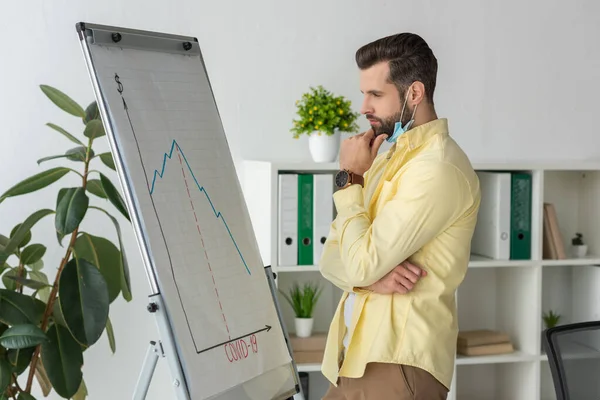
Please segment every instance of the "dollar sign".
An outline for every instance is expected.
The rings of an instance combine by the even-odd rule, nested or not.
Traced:
[[[118,85],[117,89],[120,94],[122,94],[123,90],[123,86],[118,75],[119,74],[115,74],[115,81],[116,81]]]

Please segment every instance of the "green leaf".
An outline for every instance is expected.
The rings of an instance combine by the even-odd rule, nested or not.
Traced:
[[[60,155],[56,155],[44,157],[37,160],[37,164],[40,165],[41,163],[55,159],[64,158],[68,157],[67,156],[66,154],[62,154]]]
[[[106,193],[105,193],[100,180],[98,179],[89,179],[87,182],[86,187],[89,192],[101,198],[106,199],[107,199],[107,197]]]
[[[17,281],[15,281],[19,278],[18,275],[18,268],[14,267],[16,268],[10,268],[10,270],[5,273],[2,277],[2,281],[6,289],[13,291],[17,290]]]
[[[6,359],[2,358],[1,360],[0,358],[0,393],[4,393],[9,385],[10,385],[12,381],[12,377],[11,373],[12,373],[9,362]]]
[[[34,396],[26,392],[20,392],[17,398],[17,400],[36,400]]]
[[[54,321],[54,322],[68,328],[68,326],[65,320],[64,316],[60,307],[60,297],[57,297],[57,299],[53,304],[52,317],[53,315]]]
[[[103,163],[108,167],[116,171],[116,166],[115,168],[114,160],[112,156],[112,153],[108,152],[98,155]]]
[[[51,290],[51,286],[47,277],[44,273],[38,270],[33,270],[28,272],[31,279],[44,284],[44,286],[37,290],[37,294],[42,302],[47,303]]]
[[[84,162],[86,161],[87,153],[88,149],[84,146],[77,146],[79,147],[72,148],[66,151],[65,155],[69,160],[79,162]],[[91,148],[90,151],[90,160],[94,155],[93,151]]]
[[[20,375],[26,370],[30,363],[34,352],[36,347],[29,347],[31,348],[19,349],[9,349],[7,352],[7,358],[10,364],[13,373]]]
[[[116,188],[108,178],[104,174],[100,173],[100,179],[104,190],[109,200],[126,219],[130,222],[130,218],[126,208],[126,206],[120,194]]]
[[[69,172],[70,168],[60,167],[55,167],[36,174],[20,182],[8,189],[0,198],[0,203],[6,199],[6,198],[13,197],[29,193],[42,189],[57,181]]]
[[[40,271],[44,267],[44,263],[42,259],[39,260],[31,264],[27,264],[32,270],[36,271]]]
[[[23,294],[11,291],[0,287],[0,321],[10,326],[22,324],[29,324],[40,325],[45,309],[45,303],[28,295]]]
[[[21,254],[21,262],[26,265],[30,265],[40,261],[45,254],[47,249],[45,245],[39,244],[32,244],[24,248]]]
[[[121,290],[121,282],[122,258],[119,250],[112,242],[105,238],[92,235],[83,232],[76,240],[74,247],[75,256],[79,259],[84,259],[99,269],[103,276],[106,282],[109,294],[109,302],[112,303],[118,296]]]
[[[30,324],[21,324],[19,325],[15,325],[6,330],[0,337],[0,345],[1,345],[8,349],[23,349],[37,346],[48,339],[45,334],[38,326]]]
[[[78,390],[80,386],[82,378],[83,354],[80,346],[71,335],[68,329],[59,325],[52,324],[47,331],[48,341],[44,342],[41,347],[41,357],[45,371],[57,394],[66,399],[71,398]]]
[[[37,211],[33,213],[21,224],[17,228],[3,251],[4,255],[0,252],[0,266],[4,263],[9,255],[13,253],[17,248],[18,244],[23,243],[27,236],[31,234],[30,230],[36,223],[44,217],[50,214],[54,214],[54,211],[49,209],[43,209]]]
[[[9,241],[9,238],[1,234],[0,235],[0,246],[5,248]]]
[[[86,125],[84,132],[84,135],[90,139],[94,139],[105,136],[105,132],[103,124],[101,120],[95,119],[96,120],[89,121]]]
[[[108,317],[107,322],[106,329],[107,335],[109,342],[110,348],[113,354],[116,352],[116,342],[111,320]]]
[[[91,208],[101,211],[109,217],[115,226],[117,233],[119,243],[121,258],[121,265],[122,269],[121,274],[121,290],[123,294],[123,298],[128,302],[132,300],[131,283],[130,278],[130,274],[127,260],[121,234],[120,226],[116,218],[109,213],[105,210],[99,207],[92,206]]]
[[[61,235],[66,235],[72,233],[79,225],[83,219],[87,211],[89,203],[89,198],[86,194],[84,188],[80,187],[74,188],[64,188],[59,191],[57,203],[57,208],[55,222],[56,231]]]
[[[30,279],[28,279],[24,277],[20,277],[15,275],[16,276],[13,276],[7,277],[17,282],[23,286],[36,290],[43,289],[41,288],[51,287],[49,284],[41,282],[36,280]],[[22,272],[27,273],[26,269]]]
[[[59,296],[60,306],[69,330],[77,341],[83,345],[92,345],[100,338],[106,326],[109,309],[109,298],[107,284],[99,270],[95,266],[83,259],[73,258],[65,266],[59,279]]]
[[[46,125],[53,129],[62,134],[74,143],[78,144],[82,146],[84,145],[82,142],[72,135],[62,128],[52,123],[47,123]]]
[[[77,392],[72,398],[72,400],[85,400],[88,395],[88,393],[86,385],[84,380],[83,377],[79,388]]]
[[[40,85],[41,89],[48,98],[57,106],[66,112],[70,114],[78,117],[85,118],[86,114],[82,107],[73,100],[63,92],[53,87],[46,85]]]
[[[101,118],[98,107],[96,101],[93,101],[93,102],[89,104],[85,111],[86,114],[84,119],[84,123],[86,124],[93,120]]]
[[[17,248],[22,248],[27,245],[30,241],[32,237],[31,231],[28,231],[22,241],[18,244],[17,243]],[[11,239],[15,234],[16,234],[21,225],[22,224],[17,224],[12,230],[10,234]]]

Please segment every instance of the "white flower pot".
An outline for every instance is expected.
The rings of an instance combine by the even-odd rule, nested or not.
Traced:
[[[295,318],[295,324],[296,336],[298,337],[307,338],[305,337],[310,337],[312,333],[313,323],[313,318]]]
[[[328,135],[322,132],[312,132],[309,136],[309,149],[312,157],[315,162],[334,162],[339,154],[340,144],[340,131],[335,131],[334,135]]]
[[[586,256],[587,254],[587,245],[579,245],[577,246],[572,246],[572,252],[574,257],[577,258],[582,258]]]

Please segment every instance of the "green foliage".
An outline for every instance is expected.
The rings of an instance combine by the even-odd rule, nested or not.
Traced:
[[[298,284],[299,283],[295,283],[290,290],[289,295],[282,292],[282,294],[291,306],[294,311],[296,318],[312,318],[314,308],[321,294],[321,288],[319,288],[317,284],[309,283],[304,283],[302,290]]]
[[[35,376],[45,397],[53,390],[64,399],[84,400],[88,394],[82,371],[84,351],[98,342],[102,334],[106,332],[110,351],[116,352],[116,343],[109,315],[110,306],[120,295],[127,301],[132,300],[128,266],[123,247],[119,222],[111,213],[98,205],[110,206],[130,221],[125,204],[117,188],[105,174],[91,168],[93,163],[101,163],[115,171],[115,165],[110,152],[96,154],[93,149],[94,141],[106,135],[95,101],[84,108],[58,89],[42,84],[41,91],[61,110],[80,119],[83,125],[80,139],[54,123],[47,123],[48,127],[76,145],[65,150],[63,154],[50,155],[38,159],[38,165],[50,162],[64,163],[69,166],[53,166],[17,183],[0,195],[0,203],[50,187],[69,174],[76,174],[81,180],[79,184],[70,184],[58,189],[51,207],[35,211],[11,229],[8,235],[0,234],[0,273],[4,287],[0,289],[0,399],[36,400],[30,393]],[[114,224],[117,242],[81,230],[82,223],[91,212],[98,212]],[[47,217],[52,217],[55,236],[42,243],[32,235],[32,228]],[[51,245],[60,246],[57,250],[65,252],[60,264],[52,268],[45,268],[44,259]],[[26,382],[19,382],[20,376],[29,369]],[[0,225],[0,230],[10,228]]]
[[[548,312],[544,312],[543,314],[543,318],[546,328],[550,328],[556,326],[559,322],[561,318],[561,316],[553,311],[551,310]]]
[[[583,235],[580,233],[576,233],[576,235],[573,239],[572,237],[572,245],[575,246],[579,246],[584,245],[583,239]]]
[[[342,96],[336,96],[319,85],[317,88],[310,87],[310,91],[304,94],[301,99],[296,102],[297,112],[298,119],[293,121],[293,127],[291,130],[295,139],[305,133],[310,135],[314,132],[320,134],[333,135],[336,130],[349,133],[358,132],[359,128],[356,121],[360,114],[352,111],[351,106],[351,102]]]

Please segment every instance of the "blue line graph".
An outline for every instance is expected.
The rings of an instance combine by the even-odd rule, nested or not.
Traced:
[[[177,142],[173,139],[169,153],[164,154],[162,167],[160,173],[158,170],[154,170],[154,174],[150,189],[150,195],[153,194],[157,177],[162,178],[165,171],[167,159],[171,159],[175,148],[177,148],[182,156],[189,171],[199,191],[204,193],[211,207],[216,218],[220,219],[225,227],[233,243],[237,250],[242,262],[247,270],[248,274],[251,274],[247,264],[231,232],[225,219],[221,213],[217,211],[209,195],[204,187],[199,184],[191,168],[183,151]]]

